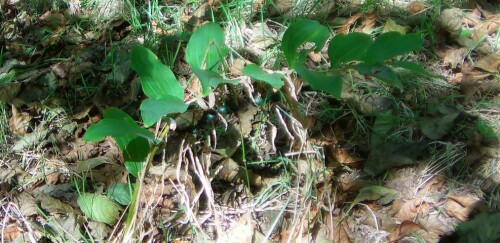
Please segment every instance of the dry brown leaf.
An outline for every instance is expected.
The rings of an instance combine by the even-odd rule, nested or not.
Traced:
[[[343,33],[348,34],[351,27],[361,16],[361,14],[360,13],[356,13],[347,19],[343,25],[337,31],[338,34]]]
[[[467,48],[463,47],[462,48],[456,49],[451,49],[447,50],[443,61],[444,65],[449,66],[454,69],[457,68],[458,65],[462,66],[464,62],[465,57],[467,52]]]
[[[429,214],[430,206],[428,203],[421,199],[416,198],[408,201],[402,202],[404,201],[398,200],[397,204],[396,201],[391,208],[391,212],[396,212],[394,216],[394,217],[400,221],[409,220],[413,220],[418,216],[426,216]]]
[[[475,63],[474,67],[491,73],[495,73],[500,71],[500,52],[496,52],[488,55],[480,59]]]
[[[363,32],[371,30],[375,29],[374,28],[376,23],[377,17],[375,13],[367,13],[363,18],[361,25],[357,28],[355,29],[359,32]]]
[[[429,233],[430,234],[426,236],[432,239],[440,238],[437,236],[442,236],[450,233],[455,230],[454,229],[453,225],[449,223],[450,219],[449,218],[444,216],[444,214],[431,214],[430,216],[425,218],[423,217],[419,217],[417,223]],[[438,242],[435,240],[429,240],[431,241],[426,241],[429,242]]]
[[[420,189],[419,189],[417,194],[421,196],[428,195],[440,191],[443,186],[445,182],[445,178],[441,176],[435,176],[430,180]]]
[[[232,242],[236,243],[239,242],[252,242],[254,227],[252,223],[252,218],[251,213],[247,213],[242,215],[240,219],[236,222],[228,229],[221,233],[221,234],[217,240],[217,242],[229,243]]]
[[[29,124],[32,118],[32,116],[28,113],[19,111],[16,106],[12,105],[12,115],[10,119],[9,120],[9,127],[12,133],[18,135],[22,136],[26,135],[27,131],[29,127]]]
[[[445,202],[444,207],[446,211],[449,215],[458,219],[462,221],[465,221],[469,219],[469,217],[470,213],[474,210],[475,206],[480,202],[480,199],[472,195],[465,195],[461,196],[457,195],[451,195],[453,196],[449,196],[447,201]]]
[[[500,19],[497,19],[499,20],[489,22],[487,25],[487,30],[489,35],[491,35],[497,32],[500,27]]]
[[[426,7],[425,3],[424,3],[420,1],[413,1],[415,2],[411,2],[406,8],[411,14],[415,14],[425,9]]]
[[[3,240],[5,240],[8,242],[14,242],[15,239],[19,238],[22,234],[22,228],[18,227],[17,224],[13,223],[15,224],[10,224],[6,226],[6,227],[2,229],[1,235],[3,238]]]
[[[343,221],[339,224],[337,224],[337,223],[339,219],[338,217],[335,217],[333,221],[336,226],[334,229],[334,241],[332,242],[341,243],[348,243],[353,242],[354,237],[353,236],[352,230],[348,226],[347,222]]]
[[[389,236],[389,242],[394,242],[403,239],[403,238],[408,236],[420,229],[420,226],[417,224],[411,221],[405,220],[407,221],[403,221],[399,227]]]
[[[462,72],[456,73],[452,75],[450,79],[449,78],[447,82],[453,85],[456,85],[457,86],[461,84],[464,77],[464,74]]]
[[[451,9],[447,9],[443,10],[438,18],[438,20],[441,26],[447,31],[453,35],[458,35],[462,27],[463,19],[462,21],[463,15],[463,13],[461,9],[457,8],[449,8]]]
[[[308,55],[308,56],[312,62],[313,61],[314,63],[318,63],[321,62],[321,54],[313,52],[310,52]]]
[[[333,154],[334,159],[340,163],[345,164],[349,164],[359,162],[362,160],[361,158],[351,155],[346,149],[340,148],[337,146],[335,149],[334,156]]]

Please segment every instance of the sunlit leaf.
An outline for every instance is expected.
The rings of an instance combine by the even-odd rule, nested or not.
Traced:
[[[193,73],[197,76],[200,81],[202,85],[202,95],[205,96],[209,94],[211,90],[211,88],[215,88],[220,84],[225,83],[237,85],[239,82],[236,80],[231,80],[222,78],[219,74],[213,71],[209,70],[205,70],[196,68],[192,68]]]
[[[397,32],[388,32],[380,35],[373,43],[368,50],[364,59],[367,64],[371,64],[382,63],[387,60],[395,57],[401,55],[406,54],[412,51],[418,51],[422,49],[423,43],[423,39],[415,34],[402,35],[401,33]]]
[[[140,109],[142,118],[146,127],[148,127],[154,124],[162,117],[169,114],[176,113],[182,113],[186,111],[188,107],[182,100],[175,97],[168,96],[160,99],[149,98],[145,100],[141,103]]]
[[[225,57],[228,52],[228,49],[225,44],[224,37],[224,33],[218,23],[212,22],[203,25],[196,30],[191,37],[186,48],[186,61],[192,68],[212,70],[217,64],[221,62],[221,59]]]
[[[148,139],[153,140],[154,134],[146,129],[142,128],[137,125],[132,125],[124,120],[108,119],[104,118],[96,124],[91,125],[87,130],[83,137],[84,141],[90,142],[94,142],[103,140],[106,136],[110,136],[116,138],[130,135],[134,136],[141,137]]]
[[[328,50],[328,54],[330,58],[332,67],[335,67],[342,63],[345,63],[351,61],[358,60],[358,61],[363,59],[367,51],[370,47],[373,41],[369,34],[355,32],[357,33],[343,34],[339,34],[333,37],[329,44]]]
[[[285,32],[283,37],[281,46],[286,60],[288,64],[291,68],[296,68],[304,63],[306,59],[307,55],[310,51],[309,49],[299,50],[305,43],[311,42],[315,44],[312,50],[318,53],[323,48],[329,35],[329,29],[321,24],[317,21],[305,19],[304,20],[300,20],[291,24]]]
[[[80,208],[85,214],[88,217],[92,220],[105,223],[109,225],[113,225],[117,222],[120,217],[120,212],[122,208],[108,198],[104,196],[98,194],[88,193],[83,193],[78,197],[77,203]]]
[[[250,64],[246,66],[245,66],[242,71],[244,75],[246,75],[257,80],[265,82],[269,84],[274,88],[276,89],[280,89],[284,84],[282,80],[282,78],[286,77],[282,74],[278,73],[268,73],[258,66],[258,65],[254,64]]]
[[[159,98],[169,96],[176,97],[180,99],[184,99],[184,91],[182,85],[178,82],[173,73],[169,68],[160,62],[155,54],[148,49],[139,45],[133,45],[130,56],[132,69],[136,71],[140,78],[142,89],[147,96],[151,98]]]
[[[109,187],[106,194],[107,196],[122,205],[127,205],[130,203],[131,199],[131,193],[132,195],[131,189],[127,183],[117,182],[116,182]]]

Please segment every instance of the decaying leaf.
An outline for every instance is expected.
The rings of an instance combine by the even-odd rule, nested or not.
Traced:
[[[230,228],[221,233],[221,234],[217,240],[217,242],[229,243],[248,242],[252,242],[252,240],[254,229],[252,222],[252,218],[251,213],[247,213],[242,215],[239,220],[234,223]]]
[[[480,199],[472,195],[453,195],[448,197],[448,200],[445,202],[444,207],[446,211],[449,215],[458,219],[462,221],[465,221],[469,219],[470,214],[474,209],[480,203]]]
[[[389,19],[384,25],[382,32],[383,33],[395,31],[400,33],[402,34],[406,34],[407,30],[407,27],[400,25],[397,24],[393,19]]]
[[[463,17],[463,13],[461,9],[457,8],[449,8],[451,9],[447,9],[443,10],[438,18],[438,20],[441,26],[453,36],[458,36],[462,27]]]
[[[399,227],[389,236],[389,242],[395,242],[404,238],[405,237],[410,235],[419,229],[420,229],[420,226],[411,221],[405,220],[407,221],[403,221]]]
[[[454,69],[458,67],[458,65],[462,66],[464,62],[465,57],[467,52],[467,48],[463,47],[462,48],[456,49],[451,49],[447,50],[443,61],[444,65],[445,65],[449,66]]]
[[[370,154],[367,161],[365,165],[364,171],[373,176],[378,175],[384,172],[393,167],[408,165],[419,163],[417,159],[420,155],[421,156],[426,147],[426,142],[383,142],[374,148]]]
[[[12,105],[12,115],[10,119],[9,120],[9,126],[12,133],[17,135],[24,136],[25,136],[27,131],[29,127],[29,124],[32,118],[32,116],[28,113],[19,111],[17,107],[14,105]]]
[[[417,198],[406,201],[396,200],[392,206],[391,211],[396,212],[394,216],[397,220],[402,221],[408,220],[410,221],[414,220],[418,217],[425,217],[429,214],[430,206],[425,200]]]
[[[421,1],[414,1],[410,3],[406,8],[411,14],[415,14],[425,9],[426,7],[425,3]]]
[[[500,72],[500,52],[496,52],[488,55],[480,59],[475,63],[474,67],[491,73],[496,73]]]

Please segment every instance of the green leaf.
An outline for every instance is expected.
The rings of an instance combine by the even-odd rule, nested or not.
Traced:
[[[148,97],[157,99],[168,96],[176,97],[180,99],[184,99],[184,90],[181,84],[176,79],[172,71],[166,66],[160,62],[155,54],[148,49],[139,45],[133,45],[130,56],[132,69],[136,71],[140,78],[143,91]]]
[[[113,184],[108,188],[106,195],[117,202],[122,205],[128,205],[131,201],[131,197],[132,191],[129,189],[131,189],[127,183],[118,182]]]
[[[128,172],[136,178],[139,178],[139,172],[141,172],[143,167],[143,162],[137,162],[129,161],[125,161],[125,166]]]
[[[91,125],[87,130],[83,138],[86,142],[94,142],[103,140],[106,136],[110,136],[116,138],[130,135],[138,137],[142,137],[150,140],[154,140],[154,134],[146,129],[142,128],[137,125],[132,125],[126,121],[123,120],[109,119],[104,118],[96,124]]]
[[[323,73],[309,70],[301,65],[296,68],[297,73],[309,83],[313,89],[317,90],[322,91],[331,95],[338,99],[341,98],[343,83],[342,77],[338,76],[327,76]]]
[[[117,222],[120,217],[120,211],[123,209],[107,197],[98,194],[88,193],[83,193],[78,197],[77,203],[80,208],[84,213],[84,214],[92,220],[105,223],[109,225],[113,225]]]
[[[363,75],[367,75],[375,77],[383,81],[388,83],[397,88],[401,89],[404,87],[403,86],[397,74],[389,67],[383,64],[379,63],[372,64],[364,63],[360,63],[355,66],[355,68],[359,73]]]
[[[443,78],[442,76],[436,75],[433,74],[429,72],[417,63],[404,61],[395,61],[388,63],[388,64],[394,67],[404,68],[405,69],[414,73],[415,74],[424,76],[432,78]]]
[[[122,137],[114,138],[117,145],[122,152],[124,157],[126,167],[129,173],[131,173],[134,177],[138,178],[138,172],[140,172],[142,168],[142,164],[146,159],[151,149],[151,145],[149,141],[141,137],[131,136],[124,136]]]
[[[373,43],[368,50],[364,59],[365,62],[369,64],[383,63],[385,61],[391,58],[401,55],[406,54],[412,51],[417,51],[421,50],[423,45],[423,41],[420,37],[415,34],[402,35],[401,33],[397,32],[388,32],[380,35]]]
[[[268,73],[258,66],[258,65],[254,64],[250,64],[246,66],[245,66],[242,71],[244,75],[246,75],[257,80],[265,82],[269,84],[274,88],[276,89],[280,89],[284,84],[282,80],[282,78],[286,77],[282,74],[278,73]]]
[[[143,101],[140,106],[141,115],[145,126],[149,127],[156,123],[160,118],[166,115],[174,113],[182,113],[186,111],[188,107],[182,100],[175,97],[168,96],[160,99],[149,98]]]
[[[339,34],[333,37],[329,44],[328,50],[328,54],[330,58],[332,67],[338,66],[339,64],[357,60],[358,61],[363,59],[367,51],[370,47],[373,41],[370,35],[362,33],[351,33],[346,35],[344,34]]]
[[[215,72],[210,70],[206,70],[195,68],[193,66],[192,70],[194,74],[198,77],[202,85],[202,96],[205,96],[209,94],[211,90],[211,87],[216,88],[219,84],[226,83],[237,85],[239,82],[236,80],[230,80],[222,78],[219,74]]]
[[[317,21],[305,19],[292,23],[284,33],[281,46],[286,60],[288,64],[291,68],[296,68],[304,63],[308,54],[310,50],[298,50],[302,45],[308,42],[311,42],[315,44],[313,50],[318,53],[324,46],[329,35],[329,29],[321,24]]]
[[[192,68],[212,70],[221,62],[221,59],[225,57],[229,51],[225,44],[224,37],[224,33],[218,23],[211,22],[200,27],[194,32],[189,41],[186,48],[186,61]]]

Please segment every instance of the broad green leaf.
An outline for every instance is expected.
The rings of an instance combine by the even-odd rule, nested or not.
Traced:
[[[369,34],[357,33],[343,34],[339,34],[333,37],[329,44],[328,50],[328,54],[330,58],[332,67],[335,67],[342,63],[345,63],[351,61],[358,61],[363,59],[367,51],[370,47],[373,41]]]
[[[220,63],[222,58],[224,58],[229,51],[225,44],[224,37],[224,33],[218,23],[211,22],[200,27],[194,32],[189,41],[186,48],[186,62],[193,68],[212,70]]]
[[[364,63],[360,63],[355,66],[355,68],[359,73],[363,75],[367,75],[375,77],[381,80],[390,84],[394,87],[401,89],[403,88],[403,86],[397,74],[389,67],[383,64],[379,63],[372,64]]]
[[[429,72],[417,63],[404,61],[395,61],[388,63],[388,64],[394,67],[404,68],[405,69],[414,73],[415,74],[424,76],[432,78],[443,78],[442,76],[436,75],[433,74]]]
[[[122,120],[127,122],[132,125],[137,125],[133,118],[132,118],[125,112],[117,108],[109,108],[103,111],[103,115],[104,119],[109,119]]]
[[[142,168],[142,164],[146,159],[149,153],[151,148],[151,144],[148,140],[141,137],[133,136],[124,136],[122,137],[114,138],[117,145],[122,152],[124,157],[126,167],[129,173],[133,175],[134,177],[138,178],[138,172],[140,172]]]
[[[296,69],[298,75],[299,75],[303,78],[310,84],[313,89],[317,90],[322,91],[331,95],[340,100],[342,92],[343,82],[341,76],[328,76],[323,73],[318,72],[309,70],[302,66],[298,66]]]
[[[401,55],[406,54],[412,51],[417,51],[421,50],[423,45],[423,41],[420,37],[415,34],[402,35],[401,33],[397,32],[388,32],[380,35],[373,43],[368,50],[364,59],[365,62],[369,64],[383,63],[385,61],[391,58]]]
[[[113,184],[108,188],[106,195],[117,202],[121,205],[126,205],[130,204],[132,191],[129,189],[131,189],[127,183],[118,182]]]
[[[154,134],[146,129],[142,128],[137,125],[132,125],[126,121],[122,120],[110,119],[105,118],[96,124],[91,125],[88,129],[83,137],[84,141],[90,142],[94,142],[103,140],[106,136],[110,136],[114,138],[117,138],[125,136],[131,136],[142,137],[149,140],[154,141]]]
[[[122,208],[108,198],[104,196],[98,194],[88,193],[83,193],[78,197],[77,203],[80,208],[85,214],[88,217],[92,220],[105,223],[109,225],[113,225],[117,222],[120,217],[120,212]]]
[[[184,90],[181,84],[176,79],[172,71],[166,66],[160,62],[155,54],[148,49],[139,45],[133,45],[130,56],[132,69],[136,71],[140,78],[142,89],[147,96],[151,98],[159,98],[167,96],[172,96],[180,99],[184,99]]]
[[[284,84],[282,80],[282,78],[286,77],[282,74],[278,73],[268,73],[258,66],[258,65],[254,64],[250,64],[250,65],[245,66],[242,71],[244,75],[246,75],[257,80],[265,82],[269,84],[274,88],[276,89],[280,89]]]
[[[184,103],[182,99],[179,99],[175,97],[167,96],[160,99],[149,98],[143,101],[140,106],[141,115],[145,126],[148,127],[154,124],[162,117],[169,114],[176,113],[182,113],[186,111],[188,107],[188,105]]]
[[[209,70],[205,70],[197,68],[192,67],[192,69],[193,73],[197,76],[200,81],[202,85],[202,96],[205,96],[209,94],[211,90],[211,88],[216,88],[219,84],[226,83],[237,85],[239,82],[236,80],[230,80],[222,78],[219,74],[213,71]]]
[[[125,161],[125,166],[128,172],[136,178],[139,178],[139,172],[141,172],[143,167],[143,162],[137,162]]]
[[[282,49],[286,60],[288,64],[291,68],[296,68],[304,63],[306,59],[307,55],[310,51],[309,49],[305,50],[298,50],[304,44],[310,42],[314,43],[315,45],[313,49],[315,52],[319,52],[324,46],[329,35],[329,29],[321,24],[317,21],[305,19],[304,20],[300,20],[291,24],[285,32],[283,36],[282,43]]]

